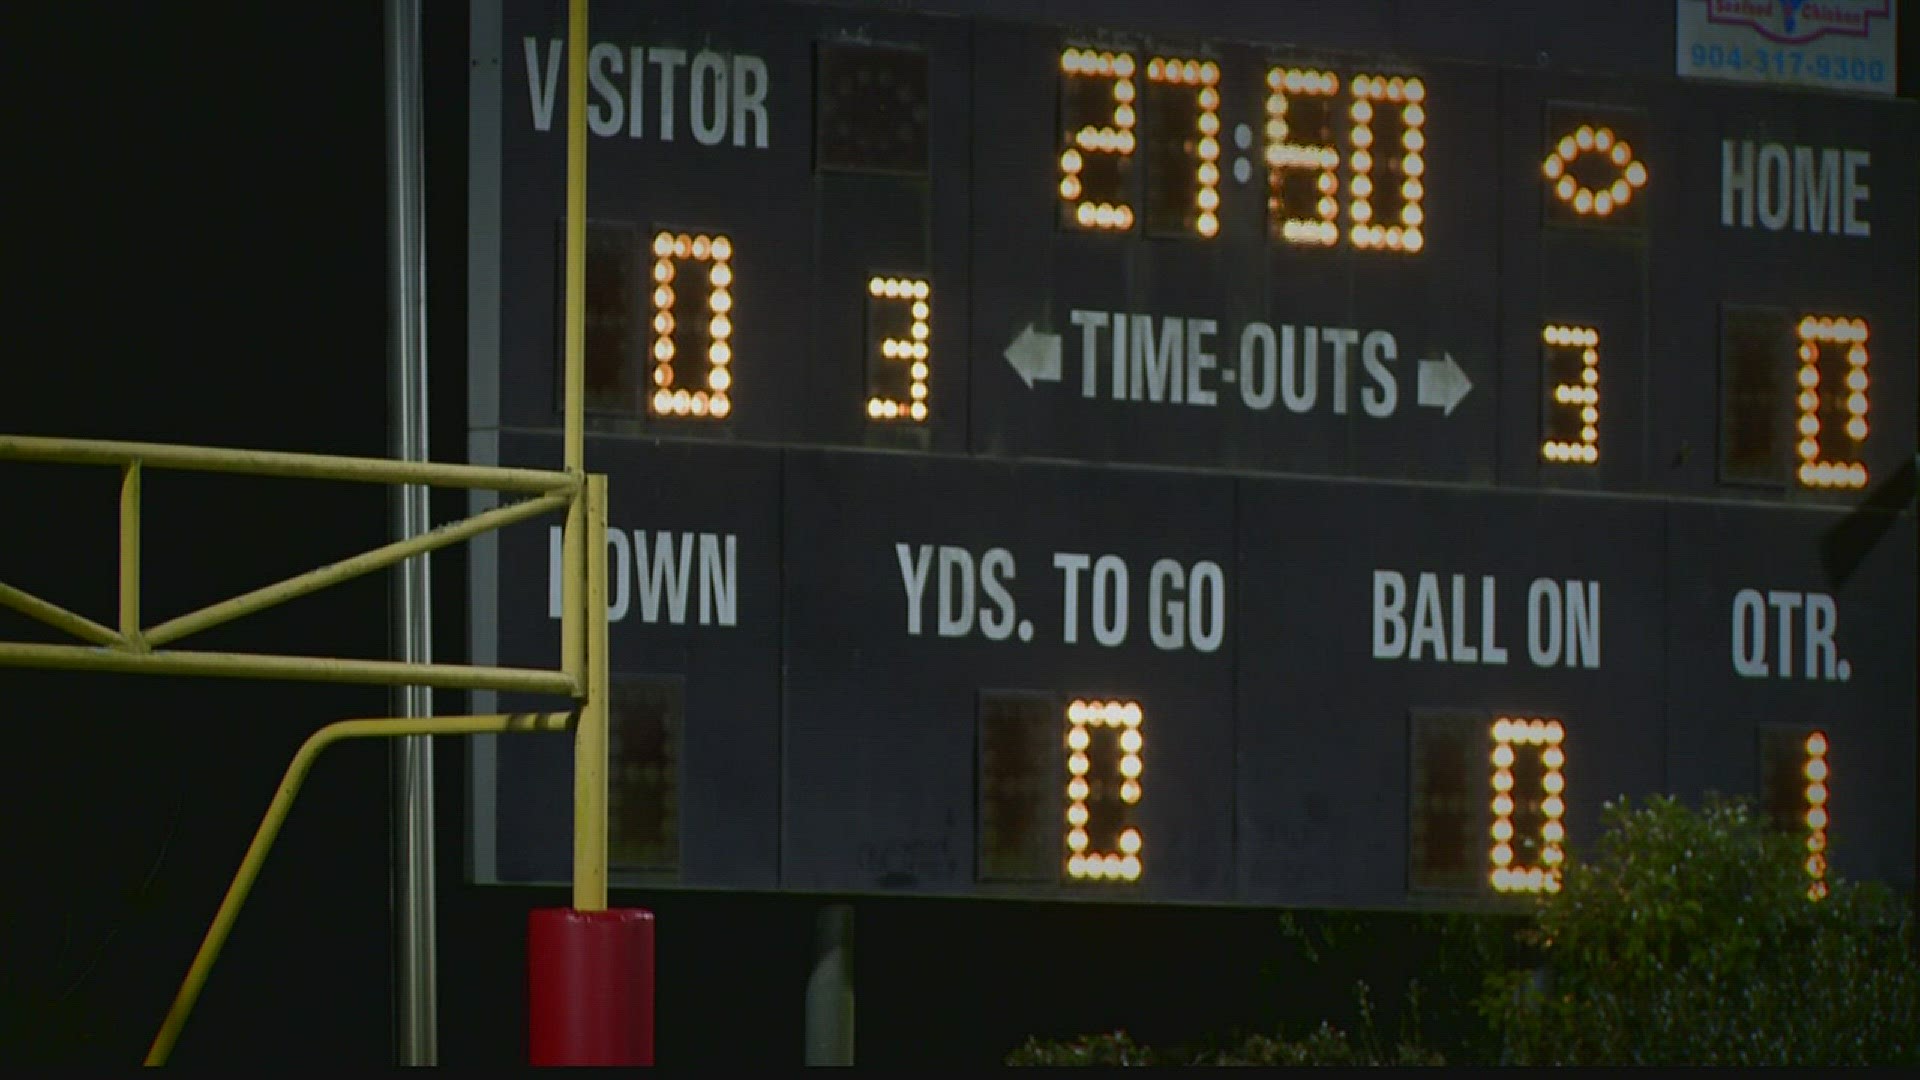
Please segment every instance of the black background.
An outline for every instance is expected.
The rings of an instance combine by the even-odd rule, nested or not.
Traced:
[[[8,12],[11,152],[9,346],[0,386],[0,426],[8,431],[375,455],[386,453],[381,23],[377,6],[201,5],[192,10],[78,3]],[[331,720],[386,711],[380,690],[6,671],[0,672],[0,713],[10,737],[0,770],[0,1061],[132,1064],[143,1054],[284,764],[305,734]],[[1275,989],[1260,963],[1286,955],[1270,913],[917,900],[860,902],[861,1060],[991,1062],[1027,1033],[1125,1026],[1147,1040],[1330,1010],[1326,994]],[[371,744],[334,749],[317,767],[174,1057],[183,1064],[273,1061],[364,1066],[391,1061],[387,844],[387,751]],[[626,894],[659,914],[662,1063],[796,1062],[813,900],[705,892]],[[149,476],[146,610],[164,617],[380,542],[388,528],[383,494],[328,485]],[[459,1066],[524,1061],[523,925],[529,907],[565,903],[564,890],[466,887],[460,861],[464,785],[458,742],[440,743],[441,1061]],[[464,456],[465,12],[433,4],[427,23],[434,458]],[[102,619],[112,611],[114,483],[105,472],[5,465],[0,486],[9,497],[0,550],[7,580]],[[1352,16],[1346,5],[1288,6],[1304,30],[1363,44],[1416,38],[1445,53],[1560,54],[1625,19],[1611,5],[1571,10],[1517,5],[1490,42],[1459,24],[1461,5],[1380,3]],[[199,647],[380,656],[386,647],[385,583],[368,579],[199,638]],[[437,657],[457,661],[464,638],[464,566],[458,549],[435,557]],[[1266,4],[1218,4],[1203,10],[1153,5],[1140,21],[1230,24],[1270,11]],[[1663,73],[1672,51],[1657,45],[1625,66]],[[1056,4],[1047,10],[1098,23],[1105,6]],[[1671,12],[1650,4],[1641,25],[1662,25]],[[435,505],[436,521],[462,512],[453,500]],[[34,633],[9,616],[8,637]]]

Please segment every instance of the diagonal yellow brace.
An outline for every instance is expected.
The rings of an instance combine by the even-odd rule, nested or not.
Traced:
[[[109,628],[12,586],[0,582],[0,606],[11,608],[36,620],[98,645],[110,647],[123,646],[126,642],[122,637]]]
[[[147,646],[155,647],[349,579],[387,567],[418,554],[456,543],[481,533],[567,506],[571,500],[566,494],[551,494],[490,510],[415,536],[253,591],[176,618],[149,629],[144,636]]]
[[[348,738],[564,731],[572,720],[572,713],[537,713],[529,714],[502,714],[416,719],[401,718],[345,720],[328,725],[308,738],[293,758],[259,826],[144,1062],[149,1066],[165,1064],[252,887],[306,775],[319,754],[335,742]]]

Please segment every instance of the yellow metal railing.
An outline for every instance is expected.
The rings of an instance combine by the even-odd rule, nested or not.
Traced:
[[[575,712],[342,721],[311,735],[291,763],[145,1060],[164,1065],[315,755],[340,738],[562,730],[571,719],[575,739],[574,910],[599,912],[607,906],[606,830],[607,676],[606,564],[607,478],[586,473],[583,453],[587,0],[569,0],[565,265],[564,470],[553,471],[161,444],[0,435],[0,459],[121,468],[117,626],[109,627],[0,581],[0,603],[86,644],[0,643],[0,666],[380,684],[563,695],[576,700]],[[561,661],[559,671],[340,658],[249,654],[161,649],[195,633],[453,543],[564,508]],[[526,498],[146,627],[140,602],[143,472],[151,468],[490,490]]]
[[[0,460],[118,466],[124,471],[120,505],[119,628],[109,628],[19,588],[0,582],[0,603],[90,644],[64,645],[0,642],[0,665],[124,672],[271,678],[514,691],[582,696],[584,657],[578,651],[564,655],[560,672],[367,660],[157,650],[189,635],[497,528],[572,506],[584,486],[574,476],[560,472],[178,446],[0,435]],[[142,474],[145,467],[492,489],[534,496],[293,577],[143,629],[140,623],[140,531]]]
[[[576,473],[151,444],[0,435],[0,460],[120,467],[118,627],[110,628],[26,591],[0,581],[0,603],[87,644],[0,642],[0,666],[482,689],[572,697],[580,707],[571,712],[338,722],[312,735],[294,757],[146,1057],[150,1066],[166,1062],[315,756],[343,738],[565,731],[570,724],[576,739],[575,908],[600,911],[606,904],[606,562],[583,554],[606,549],[606,477]],[[564,541],[563,650],[559,671],[341,658],[160,649],[184,637],[444,546],[564,508],[568,511]],[[143,628],[140,599],[142,478],[148,468],[489,489],[528,497]]]

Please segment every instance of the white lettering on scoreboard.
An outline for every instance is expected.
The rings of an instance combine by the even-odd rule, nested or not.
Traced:
[[[1449,352],[1415,361],[1413,394],[1401,394],[1401,349],[1392,332],[1382,329],[1249,322],[1236,330],[1213,319],[1119,311],[1073,309],[1068,320],[1079,330],[1077,375],[1063,360],[1061,336],[1021,326],[1003,355],[1029,389],[1039,382],[1076,384],[1081,398],[1211,408],[1233,402],[1258,413],[1278,408],[1296,414],[1319,412],[1387,419],[1407,405],[1435,408],[1449,416],[1474,387],[1470,377]]]
[[[1724,226],[1869,238],[1872,232],[1865,209],[1871,193],[1865,174],[1871,163],[1869,150],[1817,147],[1727,139],[1721,143],[1720,224]]]
[[[1411,576],[1392,569],[1375,569],[1372,576],[1372,658],[1379,660],[1400,660],[1463,664],[1504,665],[1509,661],[1509,648],[1500,642],[1498,584],[1490,574],[1470,583],[1468,575],[1420,572]],[[1601,665],[1601,586],[1599,581],[1541,577],[1528,584],[1524,620],[1527,659],[1537,667],[1571,667],[1598,669]]]
[[[1732,600],[1730,633],[1731,659],[1734,672],[1744,678],[1797,678],[1814,681],[1845,682],[1851,678],[1851,662],[1839,656],[1835,637],[1839,612],[1833,597],[1825,593],[1746,588],[1738,591]]]
[[[1211,560],[1153,559],[1149,565],[1144,596],[1133,584],[1133,571],[1120,555],[1055,551],[1050,562],[1060,576],[1059,643],[1070,645],[1090,643],[1109,648],[1126,645],[1144,621],[1148,640],[1157,650],[1214,653],[1224,644],[1227,627],[1227,581],[1222,566]],[[978,553],[961,545],[896,543],[894,547],[904,598],[904,628],[909,637],[967,638],[977,635],[991,641],[1032,641],[1037,634],[1033,620],[1020,617],[1012,587],[1018,576],[1015,556],[1005,547],[995,546]]]
[[[614,624],[627,619],[637,602],[639,619],[647,623],[734,627],[738,619],[738,539],[736,534],[661,530],[607,528],[608,587],[608,620]],[[549,614],[552,619],[562,618],[563,528],[556,525],[549,527]]]
[[[596,137],[652,138],[663,143],[690,137],[698,145],[766,149],[769,140],[768,69],[764,58],[750,54],[599,42],[588,51],[588,128]],[[567,64],[564,40],[555,37],[542,41],[530,36],[522,41],[531,118],[535,131],[553,130],[557,104],[564,102],[562,78]]]

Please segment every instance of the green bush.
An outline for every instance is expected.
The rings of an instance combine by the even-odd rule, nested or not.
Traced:
[[[1916,964],[1913,908],[1881,886],[1829,877],[1826,897],[1809,901],[1804,835],[1779,832],[1739,803],[1712,800],[1696,811],[1671,798],[1653,797],[1640,806],[1610,804],[1591,860],[1570,859],[1563,889],[1520,912],[1389,918],[1378,913],[1322,912],[1282,916],[1282,930],[1297,952],[1280,965],[1297,986],[1322,987],[1359,976],[1351,1036],[1311,993],[1280,1002],[1280,1016],[1332,1017],[1300,1038],[1233,1035],[1205,1048],[1162,1049],[1136,1045],[1124,1031],[1060,1041],[1029,1040],[1006,1057],[1007,1064],[1171,1065],[1396,1064],[1560,1064],[1920,1064],[1920,964]],[[1421,974],[1410,983],[1391,1046],[1376,1033],[1367,979],[1400,980],[1403,968],[1383,962],[1383,951],[1410,962]],[[1313,969],[1320,978],[1300,982],[1301,968]]]
[[[1637,809],[1624,802],[1605,807],[1605,833],[1591,862],[1570,860],[1561,892],[1541,896],[1528,937],[1541,966],[1491,977],[1478,1004],[1514,1064],[1920,1064],[1920,968],[1913,957],[1913,910],[1878,884],[1832,880],[1825,899],[1809,900],[1804,838],[1775,830],[1741,804],[1716,800],[1696,811],[1666,797],[1653,797]]]
[[[1378,1045],[1370,986],[1399,987],[1398,994],[1383,994],[1378,1026],[1396,1031],[1401,1045],[1455,1064],[1492,1063],[1501,1059],[1500,1039],[1479,1012],[1476,999],[1490,973],[1525,960],[1532,952],[1516,939],[1516,931],[1531,924],[1530,916],[1520,910],[1434,913],[1324,910],[1283,911],[1278,918],[1282,935],[1291,947],[1266,969],[1274,985],[1275,1025],[1292,1028],[1291,1022],[1324,1020],[1356,1032],[1364,1043]],[[1353,1009],[1334,1009],[1326,991],[1343,983],[1357,986]]]
[[[1444,1065],[1440,1054],[1404,1042],[1389,1050],[1353,1045],[1346,1033],[1325,1023],[1302,1039],[1292,1041],[1263,1035],[1252,1035],[1236,1046],[1215,1050],[1158,1052],[1134,1043],[1124,1031],[1054,1042],[1032,1039],[1006,1056],[1007,1065],[1099,1065]]]
[[[1137,1046],[1123,1030],[1114,1033],[1079,1037],[1063,1041],[1045,1041],[1030,1037],[1025,1044],[1009,1053],[1005,1061],[1007,1065],[1064,1066],[1073,1065],[1114,1066],[1119,1065],[1156,1065],[1155,1055],[1149,1048]]]
[[[1047,1042],[1032,1038],[1007,1056],[1005,1064],[1054,1066],[1069,1065],[1444,1065],[1442,1055],[1421,1046],[1417,1037],[1402,1040],[1390,1048],[1381,1045],[1375,1034],[1369,989],[1363,982],[1356,984],[1356,998],[1361,1014],[1360,1040],[1357,1046],[1344,1031],[1325,1022],[1301,1039],[1293,1040],[1257,1034],[1225,1048],[1160,1051],[1135,1044],[1125,1031]],[[1416,1012],[1418,990],[1413,991]]]
[[[1319,1027],[1302,1039],[1292,1041],[1263,1035],[1252,1035],[1238,1046],[1224,1051],[1201,1052],[1190,1056],[1187,1063],[1202,1065],[1380,1065],[1400,1066],[1445,1064],[1438,1053],[1404,1041],[1389,1049],[1364,1045],[1354,1046],[1343,1031],[1324,1022]]]

